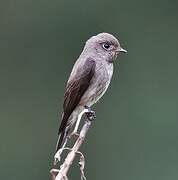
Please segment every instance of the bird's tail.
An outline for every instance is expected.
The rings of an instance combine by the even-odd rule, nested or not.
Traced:
[[[55,149],[56,153],[60,148],[62,148],[63,145],[67,137],[67,128],[68,130],[67,125],[67,121],[69,117],[67,114],[63,113],[62,115],[62,119],[58,132],[58,139],[56,145],[56,151]]]
[[[58,139],[56,145],[56,152],[64,146],[65,146],[67,138],[68,138],[70,133],[71,133],[73,124],[74,124],[75,121],[76,123],[76,118],[78,117],[72,116],[71,117],[66,114],[63,114],[62,117],[62,121],[59,128],[58,135]]]

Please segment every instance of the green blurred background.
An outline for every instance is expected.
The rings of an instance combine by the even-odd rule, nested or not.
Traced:
[[[131,180],[178,180],[178,77],[178,52],[177,48],[178,40],[178,0],[137,0],[133,1],[125,0],[101,0],[95,1],[71,0],[0,0],[0,105],[0,179],[17,180],[50,180],[49,172],[56,140],[63,100],[64,85],[75,61],[81,51],[85,41],[90,37],[100,32],[109,32],[118,37],[123,47],[128,50],[128,54],[121,54],[115,65],[115,70],[111,86],[100,102],[94,107],[97,117],[82,147],[86,157],[86,176],[91,180],[106,180],[110,179]],[[70,179],[79,179],[79,169],[76,162],[69,175]]]

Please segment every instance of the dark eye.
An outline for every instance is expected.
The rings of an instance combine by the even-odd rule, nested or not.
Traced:
[[[102,45],[104,49],[108,50],[110,48],[110,44],[108,43],[103,43],[103,45]]]

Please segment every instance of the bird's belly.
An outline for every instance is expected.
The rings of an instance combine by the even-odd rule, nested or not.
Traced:
[[[99,91],[98,90],[97,95],[94,101],[94,103],[98,101],[105,93],[108,88],[108,87],[110,83],[110,81],[106,83],[106,86]]]
[[[86,92],[81,99],[80,104],[82,105],[86,105],[90,107],[91,106],[95,103],[103,96],[107,89],[110,83],[113,71],[113,67],[111,64],[111,66],[105,69],[102,69],[100,68],[95,75],[95,77],[93,78],[90,86]]]

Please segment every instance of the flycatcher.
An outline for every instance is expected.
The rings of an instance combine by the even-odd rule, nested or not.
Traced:
[[[58,135],[58,141],[56,147],[56,152],[62,147],[67,137],[71,135],[72,131],[76,132],[82,115],[85,111],[85,107],[90,107],[100,99],[106,91],[110,83],[113,73],[113,63],[117,57],[120,52],[128,52],[123,49],[120,45],[119,41],[112,35],[107,33],[101,33],[92,37],[87,41],[81,54],[78,59],[74,65],[66,86],[64,97],[62,120],[59,128]],[[76,127],[74,128],[75,123]]]

